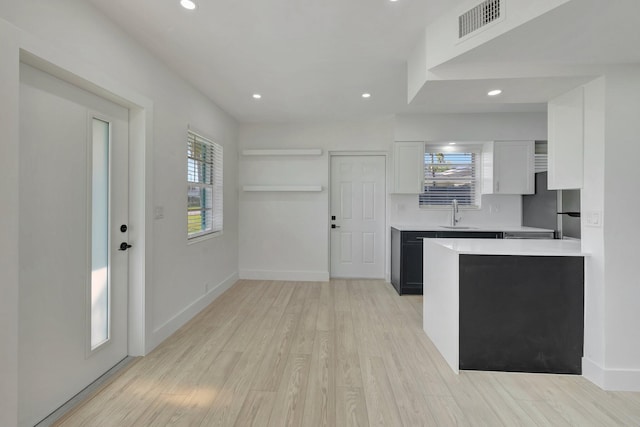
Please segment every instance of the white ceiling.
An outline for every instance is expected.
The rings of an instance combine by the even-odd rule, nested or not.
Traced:
[[[197,0],[199,7],[194,11],[187,11],[180,6],[178,0],[91,0],[95,5],[176,71],[240,121],[294,121],[390,114],[406,105],[406,61],[431,17],[439,15],[444,7],[457,1],[435,0],[400,0],[394,3],[387,0],[254,0],[232,1]],[[252,97],[253,92],[262,93],[262,99],[256,102]],[[363,92],[373,93],[367,101],[360,97]]]
[[[548,61],[571,63],[584,59],[607,61],[624,57],[636,59],[634,54],[616,54],[621,39],[631,39],[623,45],[639,46],[637,16],[623,13],[608,14],[587,8],[585,13],[591,17],[586,27],[551,16],[539,21],[541,25],[526,25],[444,65],[441,75],[463,73],[468,77],[434,82],[424,87],[411,105],[407,105],[406,62],[428,24],[447,10],[468,0],[325,0],[254,0],[232,1],[199,0],[196,11],[188,11],[179,6],[179,0],[90,0],[102,11],[178,73],[241,122],[281,122],[353,119],[400,113],[445,112],[544,111],[548,99],[585,81],[584,77],[575,78],[544,75],[535,78],[498,80],[489,74],[480,80],[468,80],[469,71],[486,63],[515,65],[531,60],[537,63]],[[487,100],[486,91],[491,85],[506,88],[504,96]],[[574,4],[611,4],[602,0],[572,0]],[[616,18],[624,21],[614,23],[623,33],[614,37],[609,27]],[[615,0],[610,3],[630,5],[640,4],[639,0]],[[367,100],[361,98],[362,92],[370,92],[373,96]],[[251,95],[256,92],[262,94],[262,99],[254,100]],[[593,56],[590,44],[602,53]],[[602,23],[592,18],[598,16],[606,16]]]

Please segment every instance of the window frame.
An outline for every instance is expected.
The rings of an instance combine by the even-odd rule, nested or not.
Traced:
[[[210,139],[189,129],[187,133],[187,235],[187,241],[192,242],[223,234],[223,147]],[[208,225],[206,218],[202,230],[190,232],[190,212],[200,210],[200,217],[210,218]],[[196,187],[200,190],[200,209],[190,208],[190,195]],[[208,200],[203,196],[207,193],[211,194]]]
[[[475,154],[473,165],[474,174],[473,177],[473,191],[472,195],[473,199],[472,204],[464,204],[460,203],[459,208],[465,210],[481,210],[482,162],[482,144],[476,143],[452,143],[448,141],[446,142],[426,142],[424,145],[422,173],[423,173],[423,180],[422,184],[423,192],[419,193],[418,198],[418,208],[428,210],[441,210],[450,209],[451,203],[437,204],[427,204],[422,202],[422,197],[425,193],[424,189],[427,183],[426,177],[428,164],[426,160],[430,153],[465,153],[471,153]]]

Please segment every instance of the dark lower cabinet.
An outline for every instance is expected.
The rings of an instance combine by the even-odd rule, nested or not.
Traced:
[[[401,231],[391,227],[391,283],[400,295],[407,294],[423,294],[423,238],[480,238],[491,239],[502,238],[502,232],[466,231]]]
[[[391,227],[391,283],[400,295],[407,294],[422,294],[423,276],[423,238],[436,238],[437,232],[429,231],[418,232],[412,231],[400,231]]]
[[[584,257],[469,255],[459,255],[459,369],[464,370],[476,370],[567,374],[581,374],[581,364],[583,353],[584,319]]]

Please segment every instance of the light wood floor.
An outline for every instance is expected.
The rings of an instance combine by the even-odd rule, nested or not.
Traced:
[[[142,358],[94,396],[59,422],[60,426],[384,426],[447,426],[451,425],[514,426],[640,426],[640,393],[604,392],[581,377],[569,376],[472,372],[453,374],[421,329],[422,296],[398,296],[391,286],[382,281],[360,280],[333,280],[328,283],[240,281],[189,323],[146,357]]]

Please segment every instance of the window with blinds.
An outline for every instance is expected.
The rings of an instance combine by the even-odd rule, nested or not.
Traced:
[[[425,148],[424,163],[424,191],[419,196],[419,207],[438,207],[450,205],[455,198],[461,206],[479,208],[479,165],[480,153],[479,149],[467,147],[437,146],[426,144]]]
[[[222,146],[206,138],[188,130],[187,147],[187,216],[188,238],[190,239],[217,232],[221,232],[223,228],[223,150]]]

